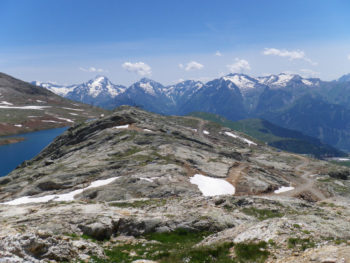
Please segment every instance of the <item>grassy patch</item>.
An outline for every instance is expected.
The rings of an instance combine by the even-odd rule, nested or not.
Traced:
[[[330,161],[330,163],[341,166],[350,167],[350,161]]]
[[[287,242],[288,244],[288,248],[294,249],[296,248],[304,251],[305,250],[308,248],[312,248],[315,247],[315,244],[313,240],[309,238],[289,238]]]
[[[264,209],[259,209],[254,207],[250,207],[248,208],[243,208],[242,211],[244,213],[247,215],[253,216],[262,221],[263,220],[270,219],[268,218],[282,217],[283,215],[282,213],[276,210]]]
[[[184,229],[180,229],[169,233],[151,233],[144,236],[149,242],[145,243],[120,245],[105,251],[108,259],[93,258],[91,262],[100,263],[108,263],[112,262],[129,263],[136,260],[141,259],[155,260],[160,263],[245,263],[252,262],[261,263],[265,261],[269,255],[266,242],[253,243],[239,243],[235,245],[232,243],[223,243],[218,245],[212,246],[195,247],[194,245],[199,243],[205,237],[210,234],[207,232],[192,232]],[[236,257],[232,258],[232,248]]]
[[[236,257],[236,262],[248,262],[261,263],[265,262],[268,257],[270,253],[267,249],[267,243],[263,241],[262,241],[258,243],[240,243],[235,245],[234,248],[235,253]]]

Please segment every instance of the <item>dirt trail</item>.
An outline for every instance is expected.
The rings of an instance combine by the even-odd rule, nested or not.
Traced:
[[[323,200],[327,198],[318,188],[315,184],[315,179],[311,179],[312,172],[304,170],[309,166],[310,162],[310,160],[304,157],[300,156],[295,156],[302,160],[302,163],[296,166],[295,170],[302,173],[301,176],[302,182],[296,186],[294,190],[285,192],[278,195],[280,195],[294,197],[298,196],[303,193],[308,192],[319,200]]]
[[[323,200],[328,198],[319,189],[315,184],[315,179],[311,178],[312,172],[306,170],[310,163],[309,159],[303,156],[295,155],[298,159],[302,160],[302,163],[296,166],[295,170],[301,174],[299,182],[297,182],[294,190],[289,191],[277,194],[281,196],[298,197],[302,194],[311,193],[311,198],[319,200]],[[244,174],[244,170],[248,167],[242,163],[237,165],[232,166],[229,171],[227,181],[234,185],[236,189],[236,194],[239,193],[237,186],[240,180]],[[193,119],[198,121],[197,132],[200,138],[207,142],[211,140],[203,134],[205,124],[208,122],[199,118],[189,116],[185,118]],[[240,190],[244,191],[243,189]]]
[[[234,186],[236,190],[235,191],[235,195],[246,194],[246,192],[242,189],[238,188],[238,185],[241,178],[246,174],[246,170],[248,169],[247,165],[246,165],[242,163],[237,163],[237,164],[233,166],[229,169],[228,175],[229,176],[225,179]]]

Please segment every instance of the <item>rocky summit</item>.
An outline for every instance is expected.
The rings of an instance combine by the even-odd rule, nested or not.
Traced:
[[[276,150],[238,132],[211,122],[191,117],[163,116],[146,112],[137,108],[123,106],[109,116],[78,124],[69,129],[33,159],[25,162],[7,176],[0,178],[0,262],[239,262],[350,262],[350,194],[349,170],[330,163]]]

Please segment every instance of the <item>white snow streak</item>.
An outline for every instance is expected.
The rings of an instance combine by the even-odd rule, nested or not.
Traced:
[[[120,129],[127,129],[129,126],[129,124],[127,124],[125,125],[116,126],[113,128]]]
[[[56,117],[57,119],[64,120],[64,121],[74,123],[74,121],[70,119],[66,118],[58,117]]]
[[[61,122],[51,120],[41,120],[41,122],[52,123],[63,123]]]
[[[46,108],[50,108],[52,106],[4,106],[0,105],[0,110],[1,108],[4,109],[22,109],[27,110],[25,109],[29,110],[27,109],[36,110],[41,110]]]
[[[78,111],[85,111],[82,109],[78,109],[65,107],[61,107],[64,109]]]
[[[225,132],[225,135],[235,138],[238,138],[238,136],[230,132]]]
[[[74,196],[79,194],[88,189],[102,186],[107,185],[111,183],[115,180],[119,178],[120,177],[113,177],[111,178],[102,180],[98,180],[91,183],[88,187],[72,191],[68,193],[64,194],[52,195],[48,195],[40,197],[34,197],[26,196],[15,199],[1,204],[12,205],[18,205],[32,203],[44,203],[50,201],[74,201]]]
[[[278,189],[273,192],[277,194],[289,191],[294,190],[294,187],[287,187],[283,186]]]
[[[244,142],[248,144],[249,146],[251,145],[256,145],[254,146],[258,145],[252,141],[251,141],[247,139],[236,135],[230,132],[225,132],[225,135],[235,138],[239,139]]]
[[[1,101],[0,104],[9,105],[13,105],[13,104],[6,101]]]

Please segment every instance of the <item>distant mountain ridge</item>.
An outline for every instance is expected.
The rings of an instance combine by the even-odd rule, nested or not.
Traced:
[[[205,112],[218,114],[230,120],[235,121],[248,118],[262,118],[284,128],[300,131],[309,136],[314,137],[341,150],[350,151],[350,81],[345,81],[345,76],[336,81],[323,81],[317,78],[304,78],[298,75],[282,73],[277,75],[255,77],[235,73],[212,80],[206,83],[192,80],[188,80],[172,85],[165,86],[158,82],[144,78],[128,87],[113,84],[105,77],[99,76],[89,82],[77,85],[66,86],[52,85],[48,83],[39,84],[60,95],[77,101],[91,104],[109,109],[122,105],[138,106],[153,112],[169,115],[184,115],[194,112]],[[312,108],[312,114],[307,110]]]
[[[340,156],[347,156],[344,152],[338,150],[331,146],[324,144],[317,139],[309,136],[307,136],[300,132],[280,127],[262,119],[246,119],[234,122],[214,114],[199,112],[195,112],[189,115],[217,123],[221,125],[244,133],[252,137],[273,147],[283,150],[300,154],[306,154],[311,155],[317,158]]]

